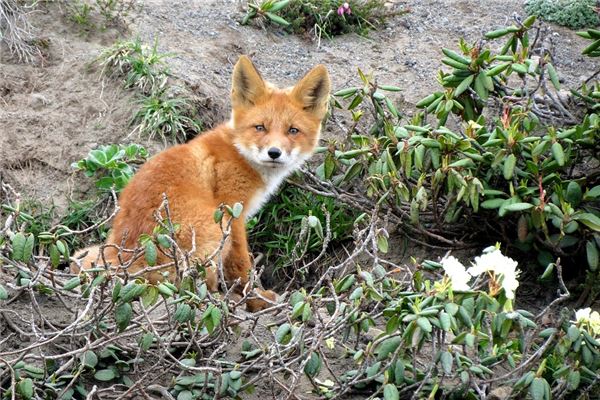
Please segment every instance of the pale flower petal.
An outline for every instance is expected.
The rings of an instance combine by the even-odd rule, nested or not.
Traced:
[[[590,318],[591,312],[591,308],[589,307],[587,308],[581,309],[576,311],[575,318],[576,316],[576,322],[587,322]]]
[[[484,250],[482,255],[475,258],[475,265],[467,270],[471,275],[476,276],[488,271],[493,273],[493,275],[499,280],[495,283],[501,284],[503,289],[505,290],[505,294],[508,299],[514,299],[515,291],[519,285],[518,278],[519,272],[517,269],[518,263],[514,260],[503,255],[500,250],[495,247],[491,246]]]
[[[471,290],[469,283],[471,276],[467,272],[465,266],[457,259],[453,256],[450,256],[442,259],[441,263],[444,269],[445,273],[449,278],[451,282],[452,289],[456,291],[466,291]]]

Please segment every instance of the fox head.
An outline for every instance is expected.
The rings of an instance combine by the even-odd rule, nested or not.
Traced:
[[[233,129],[233,143],[250,164],[264,176],[285,175],[298,167],[311,156],[319,139],[321,123],[326,114],[329,100],[330,84],[329,74],[323,65],[318,65],[305,75],[295,86],[283,89],[279,89],[264,81],[260,74],[248,57],[242,55],[234,67],[232,87],[232,115],[230,123]]]

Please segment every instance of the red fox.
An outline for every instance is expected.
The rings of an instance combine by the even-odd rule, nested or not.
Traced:
[[[139,235],[150,234],[157,223],[153,215],[162,202],[164,193],[168,198],[172,222],[181,224],[176,239],[182,249],[191,249],[193,231],[195,235],[195,257],[201,260],[214,252],[222,242],[222,232],[219,225],[214,222],[214,212],[222,204],[232,205],[237,202],[243,203],[242,216],[232,222],[231,233],[222,250],[224,279],[230,284],[240,278],[242,288],[248,281],[252,265],[245,228],[245,219],[255,214],[286,177],[311,156],[320,136],[321,124],[327,112],[331,84],[328,72],[323,65],[316,66],[293,87],[280,90],[264,80],[248,57],[241,55],[233,70],[231,97],[232,105],[231,120],[185,144],[177,145],[158,154],[145,163],[121,193],[119,201],[120,205],[107,244],[132,249],[137,247]],[[81,261],[82,268],[90,268],[93,263],[100,262],[99,247],[84,249],[88,253]],[[117,249],[106,246],[103,259],[108,263],[118,264]],[[254,311],[267,307],[268,303],[258,297],[247,301],[247,309]],[[207,285],[211,291],[218,291],[216,272],[212,269],[207,271]],[[141,257],[130,266],[129,272],[133,273],[147,267]],[[164,279],[160,270],[146,273],[147,280],[154,282]],[[256,289],[259,295],[271,301],[277,299],[273,291]],[[166,256],[159,254],[158,263],[170,262]],[[79,272],[79,266],[73,265],[72,272]],[[127,253],[122,253],[122,260],[127,261]],[[170,270],[169,279],[174,279],[174,273]]]

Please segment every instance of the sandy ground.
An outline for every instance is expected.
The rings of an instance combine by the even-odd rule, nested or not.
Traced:
[[[65,206],[67,193],[87,190],[91,182],[79,174],[70,182],[71,164],[97,145],[132,140],[126,138],[131,129],[129,123],[135,107],[133,93],[122,89],[118,82],[101,78],[97,67],[90,64],[102,49],[112,44],[119,37],[140,37],[149,43],[158,36],[160,50],[173,54],[169,61],[172,70],[200,100],[206,125],[210,126],[228,117],[228,95],[232,66],[240,54],[249,54],[267,78],[281,85],[292,83],[315,64],[324,63],[331,72],[334,90],[357,83],[356,68],[374,72],[379,82],[401,86],[404,90],[395,99],[403,112],[411,114],[417,101],[437,88],[435,76],[440,64],[442,46],[453,47],[461,36],[471,41],[478,40],[484,32],[510,23],[513,14],[522,14],[522,1],[491,1],[414,0],[389,2],[390,11],[410,10],[409,14],[394,16],[385,28],[366,37],[350,35],[322,41],[319,48],[316,43],[275,30],[266,31],[252,26],[240,26],[239,21],[243,15],[242,2],[229,0],[177,1],[147,0],[133,19],[124,35],[115,29],[86,33],[65,18],[58,3],[40,3],[40,10],[32,14],[32,21],[49,45],[45,62],[37,67],[11,62],[5,50],[0,57],[0,168],[4,177],[26,196]],[[567,29],[551,26],[553,41],[556,45],[555,64],[561,77],[569,84],[575,84],[591,72],[594,65],[579,54],[585,41]],[[329,134],[335,134],[335,127],[329,127]]]

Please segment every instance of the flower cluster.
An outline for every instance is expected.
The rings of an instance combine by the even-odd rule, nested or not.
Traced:
[[[490,294],[494,296],[498,294],[500,289],[504,289],[506,299],[513,300],[515,296],[515,292],[519,284],[518,279],[519,272],[517,268],[518,263],[514,260],[503,255],[497,247],[489,247],[484,250],[482,255],[475,258],[473,266],[467,270],[465,266],[453,256],[445,257],[441,262],[446,275],[449,279],[453,290],[458,291],[467,291],[472,289],[469,283],[472,277],[477,277],[484,273],[488,273],[490,278]]]
[[[337,10],[338,15],[342,16],[345,14],[351,15],[352,13],[350,6],[348,2],[344,2]]]
[[[576,323],[581,327],[587,328],[588,332],[596,337],[600,337],[600,313],[597,311],[592,311],[590,307],[576,311]]]

